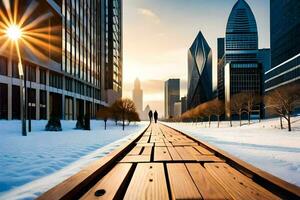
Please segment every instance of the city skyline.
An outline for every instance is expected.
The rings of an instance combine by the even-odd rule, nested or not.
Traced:
[[[214,73],[213,77],[214,83],[214,87],[216,87],[217,43],[217,37],[224,37],[226,25],[230,12],[237,0],[223,1],[214,0],[209,2],[192,0],[188,2],[180,0],[172,1],[168,0],[163,2],[140,0],[131,0],[124,5],[124,83],[123,96],[130,97],[133,86],[133,81],[137,76],[141,81],[144,88],[144,104],[157,108],[162,114],[164,109],[163,107],[164,95],[163,93],[164,83],[168,78],[181,78],[181,95],[186,96],[187,78],[187,52],[198,32],[201,31],[211,47],[213,55],[213,65]],[[263,1],[255,0],[247,1],[253,11],[257,21],[259,33],[259,48],[270,48],[270,43],[269,0]],[[171,22],[176,19],[176,23]],[[134,44],[131,40],[135,39]],[[159,70],[160,73],[154,73]]]

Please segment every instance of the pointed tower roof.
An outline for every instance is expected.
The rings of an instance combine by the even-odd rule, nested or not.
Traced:
[[[245,33],[250,32],[252,33],[257,32],[257,26],[255,18],[253,13],[250,7],[246,1],[244,0],[238,0],[232,9],[227,24],[226,33],[241,33],[241,32]]]

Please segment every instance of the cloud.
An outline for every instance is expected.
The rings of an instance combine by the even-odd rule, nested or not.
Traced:
[[[149,9],[142,8],[138,8],[138,14],[142,15],[152,20],[155,24],[159,24],[161,20],[160,19],[154,12]]]

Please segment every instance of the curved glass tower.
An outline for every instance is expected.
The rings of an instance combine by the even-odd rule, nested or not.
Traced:
[[[200,31],[195,40],[190,48],[188,52],[188,90],[187,101],[188,109],[195,107],[201,103],[211,100],[212,96],[212,52],[210,47]]]
[[[232,9],[227,23],[225,39],[225,54],[220,61],[218,67],[218,98],[225,100],[226,110],[226,114],[229,118],[231,114],[230,104],[232,95],[242,92],[247,92],[261,94],[262,92],[262,67],[257,58],[258,50],[258,34],[256,21],[251,9],[245,0],[238,0]],[[261,113],[258,105],[256,111]]]
[[[257,57],[258,45],[258,37],[257,26],[256,21],[251,9],[247,3],[243,0],[239,0],[234,6],[229,17],[227,24],[226,30],[225,45],[226,63],[234,61],[256,61]]]

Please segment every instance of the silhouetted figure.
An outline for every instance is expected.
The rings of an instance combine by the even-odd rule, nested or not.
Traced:
[[[148,114],[150,122],[151,124],[152,121],[153,113],[151,109]]]
[[[157,123],[158,115],[157,111],[155,109],[154,116],[155,123]]]

